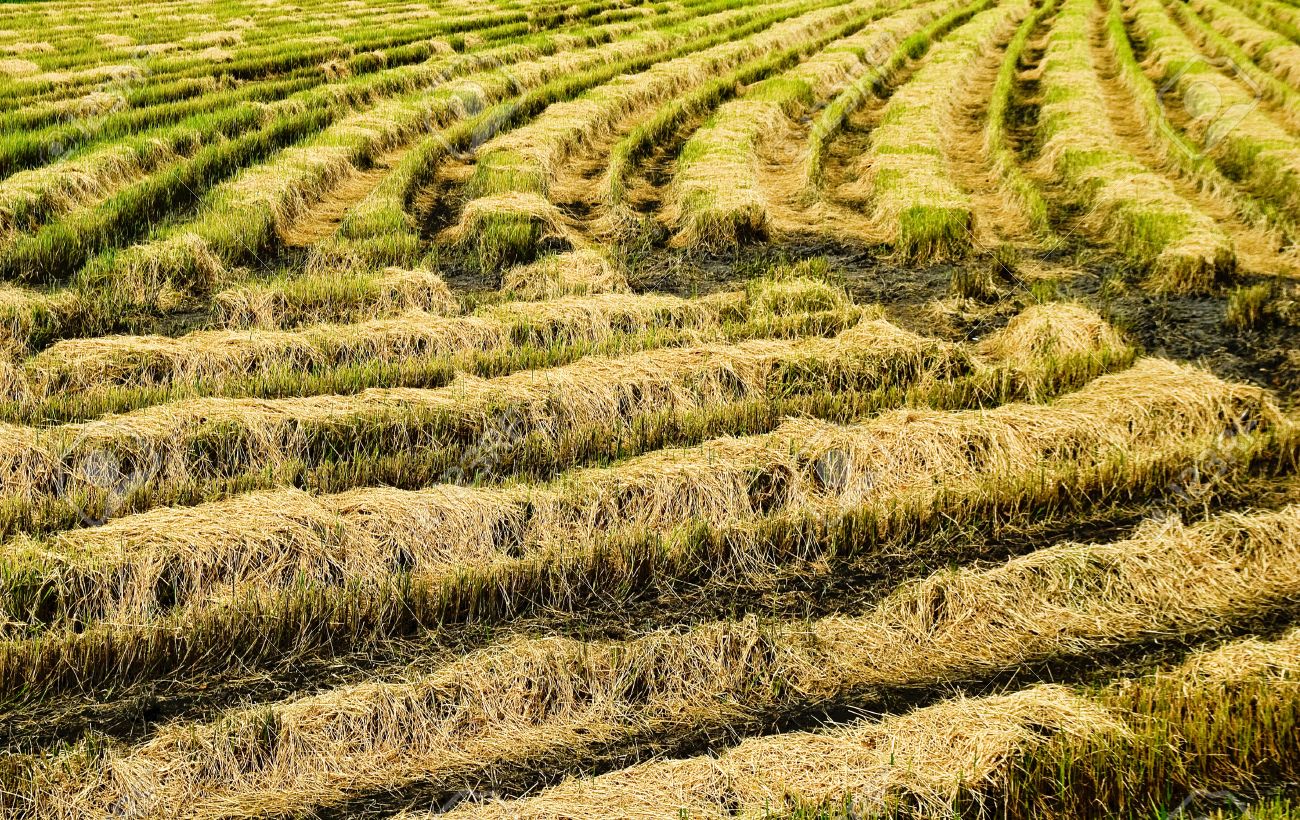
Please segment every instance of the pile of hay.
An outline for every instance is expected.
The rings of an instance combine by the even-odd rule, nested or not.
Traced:
[[[626,279],[605,256],[593,249],[581,249],[547,257],[531,264],[514,267],[504,273],[500,289],[518,299],[535,300],[557,299],[564,296],[627,292],[629,288]]]

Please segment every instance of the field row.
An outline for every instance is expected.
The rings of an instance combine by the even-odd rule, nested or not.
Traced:
[[[159,126],[158,136],[124,120],[103,135],[137,134],[0,181],[10,239],[0,249],[0,265],[12,280],[49,283],[48,290],[12,290],[5,299],[14,346],[34,350],[60,338],[162,326],[181,313],[219,324],[210,308],[269,274],[274,288],[315,273],[421,267],[434,258],[487,273],[556,248],[650,241],[717,251],[747,240],[815,235],[892,248],[899,260],[927,263],[1009,243],[1034,250],[1060,241],[1051,230],[1077,232],[1126,259],[1157,291],[1204,292],[1225,282],[1241,263],[1257,274],[1288,273],[1300,146],[1284,97],[1250,98],[1250,87],[1204,60],[1219,47],[1245,51],[1217,29],[1187,8],[1174,17],[1156,0],[1102,8],[1079,0],[1036,10],[1014,5],[920,3],[904,9],[865,2],[806,12],[807,3],[715,11],[720,2],[631,22],[573,28],[571,36],[523,35],[493,46],[301,91],[273,104],[235,101],[202,116],[202,126]],[[990,100],[981,112],[928,104],[964,75],[989,79],[968,92]],[[682,140],[667,182],[650,180],[645,165],[665,141]],[[843,160],[834,144],[862,122],[872,123],[865,151]],[[433,186],[439,208],[457,211],[444,231],[430,225],[423,195]],[[1031,137],[1007,132],[1012,111],[1030,111],[1035,122]],[[1046,36],[1032,70],[1022,73],[1027,38]],[[468,172],[441,180],[467,149],[474,152]],[[142,225],[162,220],[153,236],[136,245]],[[1000,211],[989,208],[989,197],[1007,191]],[[983,158],[957,160],[972,144]],[[337,214],[315,225],[318,206]],[[1000,68],[987,55],[1005,48]]]
[[[97,0],[0,6],[0,818],[575,817],[1098,817],[1201,812],[1198,795],[1225,795],[1256,817],[1294,817],[1300,766],[1300,421],[1285,385],[1300,384],[1297,224],[1300,207],[1300,11],[1291,0],[468,0],[307,2],[186,0],[127,8]]]
[[[621,642],[547,638],[512,640],[441,665],[270,704],[235,708],[209,721],[168,727],[140,743],[102,750],[71,748],[44,765],[33,760],[18,794],[37,817],[109,816],[123,804],[151,816],[226,817],[252,812],[278,816],[297,806],[343,806],[364,795],[432,782],[435,795],[452,783],[529,770],[530,762],[593,757],[645,743],[673,745],[727,726],[753,725],[765,714],[849,699],[863,706],[887,704],[901,692],[942,689],[949,682],[987,680],[1001,673],[1173,635],[1189,636],[1249,621],[1296,595],[1297,509],[1288,506],[1276,512],[1218,517],[1196,526],[1152,522],[1124,540],[1092,545],[1059,544],[989,569],[950,570],[903,586],[861,614],[798,622],[705,624]],[[608,799],[628,816],[658,816],[640,799],[661,799],[713,817],[730,805],[833,804],[848,795],[874,806],[915,798],[939,815],[955,801],[1002,798],[1000,785],[1029,798],[1017,811],[1061,798],[1083,807],[1111,782],[1105,767],[1118,760],[1156,797],[1166,787],[1208,782],[1243,788],[1242,766],[1280,764],[1279,775],[1294,772],[1296,697],[1293,632],[1274,644],[1249,642],[1200,656],[1167,673],[1089,695],[1055,687],[1033,687],[1007,695],[941,704],[820,734],[783,734],[747,741],[715,758],[651,764],[592,780],[568,783],[521,802],[459,811],[490,816],[564,816],[565,800]],[[894,742],[896,760],[932,763],[900,780],[880,758]],[[985,755],[960,761],[976,771],[942,769],[949,755],[997,739]],[[953,747],[945,730],[973,733]],[[976,725],[947,723],[959,715]]]

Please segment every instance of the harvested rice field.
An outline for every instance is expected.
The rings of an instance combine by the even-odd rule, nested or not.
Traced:
[[[547,820],[1242,818],[1300,817],[1300,0],[171,0],[10,0],[0,17],[0,820],[332,818]]]

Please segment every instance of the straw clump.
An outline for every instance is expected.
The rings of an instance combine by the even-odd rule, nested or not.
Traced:
[[[11,58],[0,59],[0,74],[13,78],[24,77],[34,75],[40,72],[40,66],[33,61],[21,58]]]
[[[501,290],[519,299],[532,300],[554,299],[565,296],[628,292],[629,288],[626,279],[605,256],[593,249],[582,249],[547,257],[531,264],[513,267],[502,276]]]
[[[1122,349],[1125,344],[1118,331],[1093,310],[1075,303],[1033,304],[1011,319],[1006,326],[980,342],[979,351],[985,355],[1011,362],[1022,356],[1032,360],[1044,360],[1094,354],[1101,351]]]
[[[742,99],[722,107],[707,124],[693,135],[681,152],[673,182],[674,205],[679,225],[675,241],[678,245],[706,249],[725,249],[739,242],[765,239],[767,232],[767,198],[758,182],[759,138],[777,139],[791,126],[779,105],[769,105],[760,100]]]
[[[577,235],[569,229],[560,210],[540,194],[529,192],[505,192],[477,198],[467,203],[457,224],[444,231],[444,240],[450,243],[475,248],[484,270],[496,270],[508,264],[530,260],[540,247],[569,249],[582,245]]]

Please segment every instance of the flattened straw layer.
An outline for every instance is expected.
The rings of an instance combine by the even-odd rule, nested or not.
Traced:
[[[203,237],[191,232],[178,232],[152,243],[134,245],[120,252],[114,259],[115,276],[113,282],[114,298],[136,304],[156,304],[164,310],[175,310],[193,301],[193,294],[211,292],[230,280],[234,274]]]
[[[62,214],[105,197],[124,184],[140,177],[148,167],[154,167],[177,155],[168,142],[158,139],[144,149],[126,145],[111,145],[96,151],[45,167],[22,171],[0,181],[0,243],[12,242],[21,231],[30,229],[35,218]]]
[[[188,510],[155,510],[89,530],[72,531],[12,548],[12,575],[28,571],[62,579],[66,592],[60,604],[72,616],[132,620],[156,611],[158,589],[167,589],[170,603],[187,606],[209,594],[204,578],[220,589],[245,588],[252,593],[281,575],[264,576],[254,567],[308,566],[330,561],[329,554],[373,556],[355,564],[339,557],[342,572],[301,578],[324,583],[381,581],[398,568],[417,573],[447,573],[459,559],[489,564],[518,557],[572,556],[574,545],[590,544],[623,531],[672,531],[701,522],[718,528],[781,514],[832,514],[864,505],[893,510],[913,501],[927,506],[946,496],[959,505],[998,479],[1013,493],[1044,470],[1092,469],[1118,456],[1130,461],[1185,451],[1252,415],[1277,425],[1278,415],[1257,390],[1228,386],[1212,377],[1160,361],[1148,361],[1121,375],[1105,377],[1053,406],[1010,405],[987,412],[896,411],[858,425],[841,426],[808,420],[789,420],[770,435],[717,439],[698,447],[662,450],[609,467],[578,470],[544,486],[509,494],[486,490],[484,504],[498,512],[478,540],[500,538],[499,553],[459,555],[456,534],[433,528],[418,547],[394,541],[375,554],[370,533],[375,526],[400,533],[401,526],[384,523],[382,510],[401,510],[433,520],[462,515],[439,504],[469,504],[460,496],[382,489],[356,492],[349,503],[366,503],[378,511],[356,522],[340,511],[331,528],[312,539],[256,536],[245,546],[244,499],[236,498]],[[312,517],[310,510],[335,510],[335,500],[288,493],[280,498],[288,522]],[[9,619],[20,624],[29,618],[7,597]],[[882,345],[881,360],[896,361],[906,340],[895,350]],[[189,544],[221,544],[194,557]],[[443,557],[423,564],[416,553]],[[227,534],[217,538],[211,527],[227,526]],[[196,542],[188,534],[192,528],[206,533]],[[130,598],[129,590],[142,590],[144,598]]]
[[[52,71],[40,72],[39,67],[29,61],[18,59],[13,60],[0,60],[0,72],[22,80],[13,87],[20,93],[41,85],[58,86],[73,83],[102,81],[107,82],[141,79],[144,75],[142,66],[130,64],[102,65],[85,68],[74,71]],[[29,72],[29,67],[35,67],[38,73]],[[11,64],[12,71],[6,69],[6,64]]]
[[[0,60],[0,75],[4,75],[9,78],[28,77],[38,74],[41,66],[30,60],[19,58],[5,58]]]
[[[316,369],[370,361],[389,362],[424,356],[448,356],[468,351],[500,349],[508,344],[507,328],[489,320],[473,317],[438,317],[420,313],[344,326],[326,326],[299,331],[260,331],[254,334],[235,330],[200,331],[185,337],[149,336],[125,336],[64,340],[32,359],[33,382],[45,393],[110,385],[155,385],[260,373],[277,368]]]
[[[1148,678],[1121,681],[1095,700],[1055,685],[1038,685],[1010,694],[976,698],[960,697],[872,723],[865,721],[825,731],[793,733],[750,739],[718,756],[649,762],[595,777],[573,777],[532,797],[460,805],[447,815],[453,818],[544,820],[597,815],[635,820],[664,817],[667,809],[695,818],[769,817],[772,811],[843,807],[874,816],[894,816],[901,810],[924,817],[951,817],[959,814],[995,812],[1022,760],[1044,750],[1049,758],[1100,744],[1153,742],[1132,732],[1128,720],[1146,715],[1121,712],[1115,696],[1151,710],[1151,704],[1138,693],[1162,686],[1176,686],[1183,697],[1196,698],[1196,691],[1230,685],[1238,700],[1252,696],[1244,684],[1265,682],[1282,697],[1295,696],[1300,668],[1300,629],[1294,629],[1276,640],[1240,639],[1215,650],[1194,652],[1181,666]],[[424,820],[432,815],[408,811],[401,820]],[[1145,754],[1168,754],[1163,749],[1147,748]]]
[[[1017,757],[1030,752],[1056,736],[1090,736],[1103,731],[1123,732],[1122,723],[1106,710],[1060,686],[1037,686],[1012,694],[982,698],[959,698],[901,715],[825,733],[783,734],[747,741],[723,756],[718,763],[748,816],[763,817],[764,806],[831,806],[850,797],[854,809],[885,813],[904,806],[921,816],[944,817],[961,813],[964,804],[992,804]]]
[[[0,284],[0,356],[16,358],[28,353],[30,336],[42,323],[57,317],[76,314],[85,308],[83,297],[76,292],[65,291],[49,294],[25,288]]]
[[[1105,377],[1049,406],[1009,405],[989,411],[893,411],[861,424],[842,426],[811,420],[789,420],[770,435],[716,440],[699,447],[654,452],[611,467],[580,470],[557,481],[562,493],[534,502],[531,523],[542,546],[550,535],[573,534],[578,541],[594,537],[611,525],[659,530],[694,520],[722,526],[763,516],[803,510],[823,514],[864,504],[893,508],[908,500],[931,501],[944,494],[960,500],[996,478],[1004,478],[1009,488],[1051,464],[1087,468],[1115,457],[1138,459],[1152,453],[1182,452],[1189,442],[1218,434],[1256,416],[1267,426],[1281,422],[1276,410],[1258,390],[1227,385],[1213,377],[1158,360],[1146,360],[1125,373]]]
[[[882,362],[876,343],[886,337],[878,322],[831,340],[752,341],[732,346],[715,345],[653,350],[619,358],[590,357],[559,368],[518,372],[492,380],[463,376],[444,388],[372,388],[350,396],[326,395],[284,399],[194,399],[53,429],[47,436],[29,436],[26,446],[0,454],[13,493],[38,492],[53,485],[71,460],[106,452],[157,466],[151,473],[160,482],[185,481],[209,468],[220,474],[247,459],[269,468],[304,455],[315,436],[362,421],[386,424],[412,435],[428,434],[432,416],[442,417],[447,429],[479,431],[500,408],[512,408],[530,433],[558,439],[571,430],[630,423],[637,415],[703,408],[763,396],[781,384],[768,381],[806,360],[816,373],[857,373],[860,380],[908,372],[914,360],[949,362],[961,357],[943,344],[915,337],[915,359]],[[213,432],[228,442],[206,458],[221,466],[204,467],[194,459],[193,444]]]
[[[507,534],[521,529],[526,521],[528,492],[520,490],[469,489],[449,484],[422,491],[368,490],[318,497],[294,489],[252,493],[233,502],[217,502],[192,508],[162,508],[56,538],[47,544],[20,541],[12,545],[16,562],[46,562],[70,569],[79,564],[93,570],[66,575],[64,600],[78,618],[147,618],[170,605],[216,606],[307,582],[335,585],[372,583],[412,569],[423,573],[446,572],[461,562],[490,562],[508,549]]]
[[[1092,736],[1104,731],[1124,733],[1123,723],[1103,708],[1061,686],[1041,685],[1010,694],[977,698],[960,697],[876,722],[863,721],[826,731],[789,733],[749,739],[719,756],[649,762],[598,777],[572,778],[533,797],[478,805],[462,804],[445,816],[459,820],[551,820],[597,816],[627,820],[659,820],[676,812],[692,818],[758,818],[802,808],[849,806],[867,816],[891,816],[904,807],[921,817],[950,817],[973,803],[991,802],[1016,757],[1034,751],[1056,735]],[[404,820],[426,820],[433,815],[413,811],[399,816]]]
[[[507,323],[513,328],[516,335],[538,345],[563,344],[582,341],[598,342],[619,333],[640,331],[656,327],[695,328],[712,334],[723,320],[744,317],[746,308],[742,293],[724,292],[714,299],[686,299],[674,296],[649,294],[642,295],[614,292],[584,296],[563,296],[534,302],[520,301],[506,302],[480,310],[478,315]]]
[[[703,299],[615,292],[584,296],[553,296],[537,302],[508,302],[482,308],[473,316],[442,317],[460,309],[441,277],[428,272],[392,270],[372,284],[371,297],[388,306],[373,309],[382,315],[399,305],[421,305],[420,311],[351,325],[321,325],[290,332],[198,331],[185,336],[107,337],[61,341],[22,364],[10,363],[7,395],[18,400],[34,400],[61,389],[88,389],[110,385],[167,385],[188,380],[219,380],[238,374],[264,372],[288,366],[322,367],[369,361],[389,362],[421,356],[451,357],[530,344],[541,347],[584,343],[596,344],[623,333],[640,333],[662,328],[699,330],[702,338],[721,336],[722,321],[764,317],[777,308],[782,315],[831,310],[852,318],[856,310],[845,293],[816,280],[798,279],[756,283],[746,292],[722,293]],[[613,289],[620,283],[616,273],[595,252],[577,252],[573,267],[562,265],[569,258],[562,255],[533,269],[539,278],[551,274],[553,266],[575,291],[578,277],[590,284],[606,273],[612,278],[605,283]],[[517,275],[534,283],[523,287],[557,290],[554,280],[542,283],[520,271]],[[599,262],[601,269],[589,272],[584,266]],[[284,315],[267,301],[265,309]]]
[[[1171,676],[1192,683],[1211,683],[1230,684],[1252,679],[1261,679],[1300,684],[1300,628],[1293,628],[1275,640],[1265,640],[1254,638],[1233,641],[1211,651],[1195,653]]]
[[[738,724],[762,714],[852,697],[869,702],[898,687],[922,687],[980,678],[1021,665],[1083,655],[1156,637],[1200,633],[1267,613],[1300,592],[1300,507],[1188,526],[1173,521],[1149,522],[1130,539],[1106,545],[1063,545],[1047,548],[990,570],[954,569],[905,586],[866,615],[763,627],[753,623],[704,625],[684,634],[658,633],[628,642],[587,643],[561,638],[517,640],[468,655],[430,673],[400,680],[353,685],[276,704],[230,710],[211,723],[173,725],[129,749],[57,758],[33,775],[30,812],[43,817],[103,817],[125,805],[157,817],[216,817],[251,810],[272,812],[330,804],[370,790],[396,788],[413,781],[483,776],[531,760]]]
[[[34,42],[17,42],[0,45],[0,52],[13,55],[43,53],[53,53],[57,50],[50,43],[41,41]]]
[[[750,314],[755,317],[768,316],[773,318],[800,312],[831,311],[844,311],[853,308],[853,301],[845,289],[820,280],[796,277],[792,278],[779,278],[752,283],[747,289]]]

